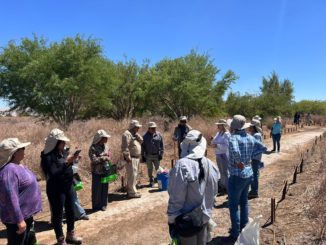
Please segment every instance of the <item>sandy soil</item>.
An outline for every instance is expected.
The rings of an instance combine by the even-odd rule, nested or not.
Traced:
[[[167,192],[158,192],[156,188],[149,188],[145,187],[140,189],[143,198],[127,200],[124,194],[118,193],[110,193],[109,198],[110,202],[106,211],[102,212],[90,213],[90,221],[80,221],[76,222],[76,232],[85,239],[83,244],[142,244],[146,245],[155,244],[169,244],[170,241],[168,233],[166,211],[168,196]],[[281,141],[281,153],[275,153],[263,156],[265,167],[261,174],[261,180],[260,184],[261,188],[259,199],[250,200],[251,211],[250,216],[254,217],[259,214],[263,214],[262,224],[269,216],[270,197],[280,191],[283,181],[291,172],[294,164],[298,162],[300,158],[300,150],[306,150],[311,140],[325,132],[326,128],[315,128],[311,128],[284,135]],[[218,226],[214,233],[214,240],[209,244],[219,244],[220,238],[228,235],[228,230],[230,226],[228,209],[226,203],[226,196],[217,197],[217,207],[213,213],[213,218]],[[55,244],[55,239],[54,232],[48,224],[50,217],[47,205],[46,197],[44,196],[45,207],[43,212],[36,217],[37,227],[37,237],[40,244]],[[90,190],[87,188],[79,194],[86,209],[90,211]],[[0,244],[6,244],[5,237],[4,227],[1,225],[0,238]],[[270,150],[272,140],[268,139],[264,141]],[[212,149],[210,149],[208,154],[211,159],[214,159]],[[268,232],[266,232],[266,239],[268,240]],[[44,189],[44,183],[41,183],[42,188]]]

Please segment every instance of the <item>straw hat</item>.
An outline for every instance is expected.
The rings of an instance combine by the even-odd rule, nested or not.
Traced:
[[[109,138],[111,137],[105,130],[101,129],[97,131],[93,138],[92,144],[96,144],[103,138]]]
[[[149,122],[148,124],[148,128],[157,128],[157,124],[154,122]]]
[[[55,128],[56,129],[53,129],[45,140],[45,143],[44,154],[46,154],[50,152],[54,149],[56,145],[59,140],[62,141],[69,142],[70,140],[64,134],[64,132],[59,129]]]
[[[205,155],[207,143],[206,139],[202,136],[201,132],[197,130],[193,130],[189,131],[185,138],[182,142],[180,148],[181,146],[181,158],[185,157],[188,158],[193,159],[197,159],[201,158]]]
[[[217,123],[214,124],[218,125],[227,125],[227,121],[224,119],[219,119]]]
[[[250,126],[251,126],[255,127],[258,132],[262,134],[263,134],[263,130],[262,130],[260,121],[255,119],[254,118],[251,122]]]
[[[6,138],[8,139],[4,139],[0,144],[0,168],[2,167],[10,161],[13,155],[18,149],[23,148],[31,144],[30,142],[22,143],[17,139],[19,138]]]
[[[138,120],[132,120],[129,125],[129,129],[134,129],[132,128],[138,127],[139,128],[143,126],[140,124]]]
[[[233,119],[231,119],[227,120],[227,124],[229,125],[231,129],[240,130],[246,129],[246,128],[250,127],[250,123],[246,123],[246,118],[244,116],[240,115],[235,115],[234,114]]]

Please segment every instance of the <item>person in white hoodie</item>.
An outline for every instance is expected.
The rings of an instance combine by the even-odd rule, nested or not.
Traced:
[[[218,132],[211,142],[212,147],[216,148],[215,152],[216,154],[216,160],[219,171],[221,175],[221,178],[219,184],[219,193],[227,192],[228,180],[228,154],[229,142],[230,134],[226,127],[227,123],[225,119],[221,119],[216,123],[218,130]]]

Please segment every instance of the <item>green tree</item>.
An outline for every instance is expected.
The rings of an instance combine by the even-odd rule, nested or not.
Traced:
[[[236,78],[232,71],[227,72],[220,81],[216,81],[216,76],[219,72],[218,68],[214,66],[213,62],[207,54],[199,54],[195,51],[191,51],[187,56],[174,59],[164,59],[156,64],[151,70],[147,72],[144,84],[146,88],[146,92],[145,96],[150,107],[153,113],[167,116],[174,119],[182,115],[186,115],[190,116],[197,115],[204,115],[211,116],[216,114],[219,110],[220,103],[222,103],[222,96]]]
[[[80,115],[92,98],[96,97],[97,89],[93,89],[101,86],[103,82],[99,75],[105,73],[103,64],[105,64],[102,57],[102,49],[97,40],[89,38],[85,39],[78,35],[73,38],[66,38],[59,42],[54,42],[49,44],[42,38],[38,39],[35,35],[33,39],[24,38],[18,45],[11,41],[0,55],[0,80],[1,92],[0,96],[8,100],[10,105],[11,109],[25,110],[28,109],[43,116],[52,118],[61,125],[65,127]]]

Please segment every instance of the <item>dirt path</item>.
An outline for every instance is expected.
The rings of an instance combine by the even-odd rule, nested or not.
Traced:
[[[167,192],[157,192],[156,189],[141,188],[142,198],[127,200],[124,195],[117,193],[111,194],[109,198],[112,202],[108,206],[107,211],[90,214],[90,221],[78,221],[76,224],[77,233],[84,237],[84,244],[142,244],[146,245],[169,244],[170,239],[168,233],[166,211],[168,196]],[[326,128],[317,128],[286,135],[281,139],[281,153],[275,153],[263,156],[263,160],[266,166],[262,173],[261,186],[267,189],[272,186],[269,182],[264,180],[264,175],[269,176],[273,171],[268,165],[295,158],[298,153],[298,147],[303,146],[326,130]],[[213,211],[213,218],[218,223],[218,227],[215,232],[214,236],[226,236],[229,226],[229,215],[227,207],[224,205],[226,200],[224,196],[217,199],[219,207]],[[39,244],[53,244],[55,240],[54,231],[47,226],[49,215],[37,222],[42,227],[38,229],[41,231],[37,233]],[[259,213],[260,210],[269,205],[269,197],[260,196],[259,201],[255,200],[251,201],[251,206],[256,206],[252,217]],[[270,138],[265,141],[270,150],[271,143]],[[0,236],[0,244],[5,244],[4,236]],[[88,204],[85,208],[90,208]],[[209,156],[213,153],[211,150]]]

